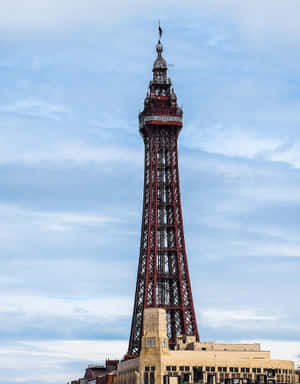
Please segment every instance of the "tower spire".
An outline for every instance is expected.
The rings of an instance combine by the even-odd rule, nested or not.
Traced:
[[[130,355],[138,355],[140,351],[143,328],[144,309],[150,307],[159,307],[166,309],[168,335],[170,349],[175,347],[177,335],[192,336],[199,340],[191,289],[184,238],[183,224],[180,195],[177,141],[182,125],[183,110],[177,105],[177,98],[173,88],[171,90],[171,81],[167,76],[167,64],[162,55],[163,48],[160,39],[156,46],[157,56],[153,65],[153,78],[149,84],[149,90],[144,102],[144,109],[139,115],[139,129],[144,141],[145,151],[144,199],[140,254],[138,270],[133,318],[128,353]],[[159,24],[160,38],[162,31]]]

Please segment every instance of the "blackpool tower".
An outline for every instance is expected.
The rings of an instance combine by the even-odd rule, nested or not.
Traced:
[[[139,129],[145,145],[144,176],[144,193],[140,251],[134,307],[128,353],[129,356],[138,355],[140,351],[143,328],[144,309],[150,307],[158,307],[166,309],[167,319],[167,328],[170,349],[174,348],[177,336],[195,336],[199,340],[194,308],[185,246],[179,182],[177,139],[182,126],[183,111],[177,104],[177,98],[170,80],[167,76],[167,64],[162,55],[163,48],[160,38],[156,46],[157,56],[153,66],[153,78],[150,82],[148,91],[144,103],[144,109],[139,115]]]

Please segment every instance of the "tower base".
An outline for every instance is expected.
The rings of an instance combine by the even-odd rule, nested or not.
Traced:
[[[259,344],[218,344],[211,342],[197,342],[195,336],[185,337],[178,337],[175,350],[170,350],[168,346],[166,323],[166,313],[164,309],[156,308],[145,309],[144,334],[142,340],[141,354],[137,358],[121,362],[118,367],[117,384],[188,384],[192,383],[205,384],[268,384],[299,383],[299,378],[295,370],[294,362],[286,360],[271,360],[270,351],[262,351]]]

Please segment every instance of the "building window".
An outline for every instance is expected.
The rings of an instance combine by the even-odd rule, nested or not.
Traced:
[[[169,371],[171,371],[171,367],[170,366],[166,366],[166,370]]]
[[[236,368],[238,367],[234,368],[234,372],[238,372],[238,368]]]
[[[211,372],[215,372],[215,367],[211,367]]]
[[[202,381],[203,379],[203,371],[202,367],[193,367],[193,380],[194,378],[193,382],[196,383],[198,383]]]
[[[233,372],[234,371],[233,367],[231,367],[229,368],[230,372]]]
[[[184,371],[184,366],[180,366],[179,369],[180,371]]]
[[[155,371],[155,366],[152,366],[151,369],[151,371]]]
[[[222,367],[218,367],[218,372],[222,372]]]
[[[250,368],[246,368],[246,372],[249,373],[250,372]]]
[[[149,337],[147,338],[146,339],[146,347],[149,348],[154,348],[155,346],[155,337]]]
[[[176,371],[176,366],[172,366],[172,371]]]
[[[261,373],[261,368],[257,368],[257,373]]]
[[[252,368],[252,372],[255,373],[256,373],[256,368]]]
[[[206,348],[204,347],[203,346],[202,351],[206,351]]]
[[[204,369],[202,367],[197,366],[193,367],[194,370],[198,370],[201,371]]]
[[[227,367],[223,367],[223,372],[227,372]]]
[[[245,368],[243,366],[241,369],[241,372],[245,373],[243,372],[245,372]]]
[[[190,369],[190,367],[189,366],[185,366],[185,371],[189,371]]]
[[[145,366],[145,371],[148,372],[149,370],[149,366]]]

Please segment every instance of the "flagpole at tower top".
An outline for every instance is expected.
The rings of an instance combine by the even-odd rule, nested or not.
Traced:
[[[160,23],[160,20],[158,23],[159,40],[159,43],[162,36],[163,31],[162,30]]]

